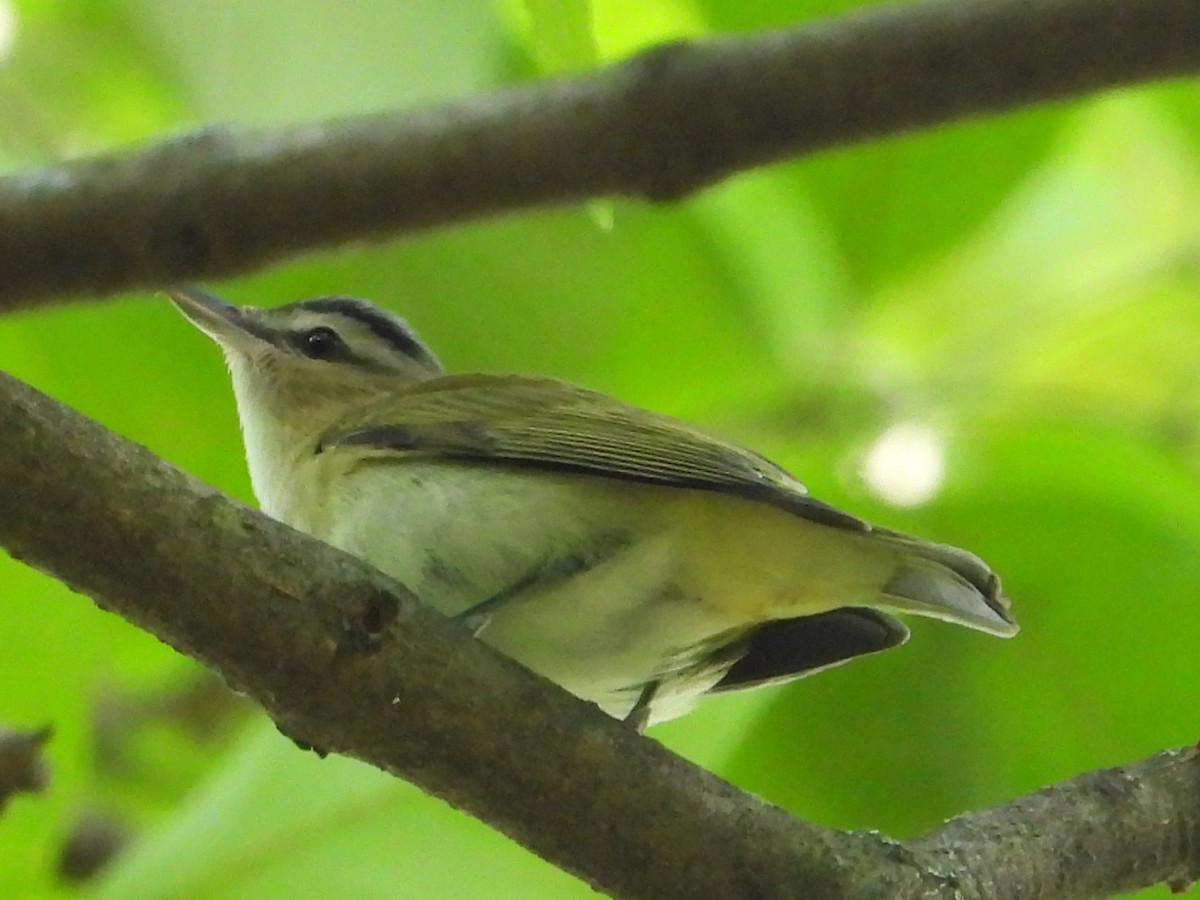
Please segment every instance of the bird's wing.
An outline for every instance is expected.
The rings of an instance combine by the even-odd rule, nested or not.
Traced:
[[[870,531],[864,522],[809,496],[804,486],[779,466],[754,453],[679,421],[631,406],[609,397],[558,380],[520,376],[454,375],[427,380],[387,398],[359,417],[353,428],[333,428],[320,443],[324,450],[352,447],[379,453],[438,457],[507,464],[733,494],[773,504],[805,519],[854,531]]]
[[[965,551],[871,526],[808,495],[803,485],[767,459],[685,423],[624,404],[618,400],[557,380],[515,376],[457,375],[426,380],[356,414],[354,427],[331,430],[321,441],[322,450],[351,449],[373,455],[442,458],[579,473],[624,480],[732,494],[772,504],[806,520],[868,536],[872,542],[896,554],[899,568],[883,589],[887,605],[903,611],[942,618],[1004,636],[1017,632],[997,576],[977,557]]]

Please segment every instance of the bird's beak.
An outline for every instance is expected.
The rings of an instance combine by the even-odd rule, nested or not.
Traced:
[[[193,286],[179,286],[166,289],[171,300],[190,322],[223,347],[232,348],[241,348],[265,339],[262,329],[246,315],[243,310]]]

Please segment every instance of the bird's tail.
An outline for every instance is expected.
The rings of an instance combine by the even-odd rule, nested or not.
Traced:
[[[1018,628],[1009,611],[1010,603],[1001,590],[1000,580],[984,562],[969,552],[951,546],[934,543],[876,527],[869,533],[869,538],[887,545],[898,553],[899,566],[882,590],[882,602],[898,611],[949,621],[1000,636],[1009,637],[1017,633]]]

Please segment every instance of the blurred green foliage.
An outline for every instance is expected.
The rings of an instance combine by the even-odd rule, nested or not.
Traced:
[[[239,301],[269,304],[332,291],[366,295],[408,316],[454,369],[522,370],[559,375],[719,429],[780,459],[823,497],[885,524],[974,548],[1003,574],[1024,631],[1011,643],[921,622],[909,647],[783,688],[716,698],[651,736],[746,788],[820,823],[907,835],[1066,776],[1196,740],[1200,558],[1200,84],[1185,82],[1130,90],[861,146],[747,174],[669,208],[614,203],[608,230],[581,208],[530,214],[300,260],[216,289]],[[591,891],[441,803],[355,762],[301,754],[253,712],[222,714],[220,694],[197,687],[195,666],[48,578],[0,558],[0,725],[53,725],[51,789],[12,801],[0,819],[0,897],[587,897]],[[160,0],[6,0],[15,27],[0,67],[0,165],[10,169],[151,138],[215,119],[265,124],[407,106],[620,57],[654,40],[783,25],[857,6],[852,0],[596,0],[592,3],[278,0],[177,3]],[[250,499],[229,390],[216,353],[155,296],[139,295],[0,318],[0,366],[242,499]],[[896,423],[918,431],[943,470],[919,504],[889,505],[887,486],[863,477],[864,464]],[[77,890],[55,879],[55,860],[66,835],[85,812],[108,815],[135,838],[108,876]]]

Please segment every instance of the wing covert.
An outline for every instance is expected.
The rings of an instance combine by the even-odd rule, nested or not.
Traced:
[[[734,494],[770,503],[802,517],[828,525],[860,531],[870,530],[862,521],[810,497],[803,485],[780,467],[761,456],[680,421],[631,406],[610,397],[557,380],[517,376],[459,375],[430,379],[394,395],[360,418],[354,429],[336,429],[321,442],[324,450],[346,447],[369,448],[377,452],[431,456],[523,466]]]

